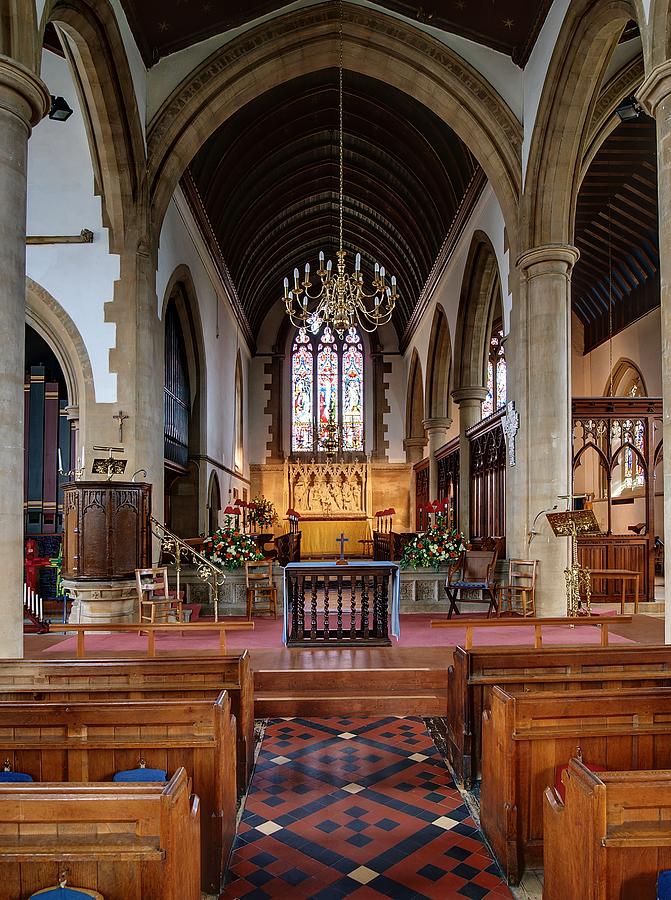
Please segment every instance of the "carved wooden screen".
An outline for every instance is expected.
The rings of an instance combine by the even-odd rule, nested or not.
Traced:
[[[502,413],[492,416],[470,429],[467,434],[470,444],[470,472],[471,476],[470,497],[470,537],[494,537],[505,536],[505,468],[506,462],[505,441],[501,423]]]
[[[581,564],[596,569],[627,569],[639,572],[642,576],[641,598],[654,599],[654,541],[656,534],[655,511],[656,495],[660,514],[663,489],[658,467],[662,457],[662,401],[658,398],[634,397],[595,397],[573,399],[573,494],[588,496],[578,500],[577,504],[591,503],[601,529],[601,534],[579,539],[579,557]],[[603,580],[595,579],[594,592],[597,596],[609,589]]]
[[[415,493],[416,521],[415,527],[418,531],[424,529],[425,523],[421,510],[429,501],[429,463],[428,459],[424,459],[415,465],[416,484]]]
[[[450,500],[451,521],[454,525],[458,525],[459,505],[459,481],[460,467],[459,438],[455,438],[441,450],[437,456],[437,462],[438,500]]]
[[[165,322],[165,369],[164,392],[164,455],[167,462],[186,468],[188,458],[189,410],[190,393],[185,345],[178,313],[174,302],[170,301],[166,309]]]

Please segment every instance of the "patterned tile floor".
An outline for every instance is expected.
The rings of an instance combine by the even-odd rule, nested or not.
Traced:
[[[267,727],[240,826],[222,900],[280,898],[330,900],[346,897],[404,900],[511,897],[469,813],[421,719],[388,717],[381,719],[341,718],[272,720]]]

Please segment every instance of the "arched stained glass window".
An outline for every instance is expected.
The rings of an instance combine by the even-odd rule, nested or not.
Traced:
[[[485,418],[502,409],[506,403],[506,391],[507,373],[503,339],[503,333],[499,328],[495,328],[491,338],[487,372],[487,396],[482,404],[482,417]]]
[[[343,431],[343,438],[342,442],[344,451],[363,451],[363,351],[360,339],[355,329],[351,327],[345,339],[342,358]]]
[[[313,428],[313,354],[310,340],[305,333],[299,334],[294,342],[292,358],[292,451],[297,452],[312,451],[314,447]]]
[[[314,337],[303,329],[298,330],[292,345],[291,369],[292,411],[291,434],[291,452],[297,453],[333,451],[336,438],[338,452],[364,452],[364,357],[362,341],[356,327],[351,327],[343,339],[338,339],[327,325]]]

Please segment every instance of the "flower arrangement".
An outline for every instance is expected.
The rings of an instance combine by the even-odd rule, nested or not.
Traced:
[[[217,530],[202,542],[205,555],[216,564],[230,570],[236,569],[244,566],[245,562],[259,560],[264,557],[253,538],[229,524]]]
[[[262,496],[257,496],[248,503],[248,520],[250,524],[260,528],[269,527],[275,524],[278,520],[277,514],[274,504],[269,500]]]
[[[432,504],[427,504],[426,509],[427,513],[431,510],[427,518],[427,526],[426,531],[414,537],[405,545],[403,557],[400,561],[401,568],[439,568],[442,563],[454,564],[467,548],[465,536],[458,530],[451,526],[449,504],[436,501]],[[433,523],[429,517],[433,515]]]

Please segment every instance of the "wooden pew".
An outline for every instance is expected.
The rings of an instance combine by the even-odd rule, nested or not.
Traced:
[[[489,694],[496,683],[510,692],[560,690],[575,691],[601,688],[671,686],[671,646],[651,646],[631,645],[604,648],[598,647],[545,648],[540,650],[498,647],[455,648],[452,665],[448,668],[447,741],[448,757],[458,779],[469,787],[480,775],[482,710],[489,705]]]
[[[636,770],[671,767],[671,688],[566,692],[540,692],[512,695],[497,686],[491,692],[491,710],[484,710],[482,738],[481,826],[510,883],[517,884],[526,865],[540,864],[542,860],[543,830],[543,794],[546,787],[555,783],[556,767],[567,764],[580,748],[586,763],[616,770]]]
[[[637,900],[654,897],[658,871],[671,868],[671,771],[652,771],[593,773],[575,758],[564,775],[565,805],[554,788],[546,788],[544,807],[544,900],[563,900],[574,897],[584,900]]]
[[[236,732],[228,695],[223,691],[213,704],[209,700],[89,701],[27,704],[0,702],[0,759],[7,759],[12,770],[26,772],[39,782],[109,782],[116,771],[137,768],[143,759],[149,768],[165,769],[169,775],[183,765],[192,782],[192,789],[201,799],[201,873],[203,891],[218,894],[221,878],[235,835],[237,801],[235,756]]]
[[[243,794],[251,775],[254,756],[254,715],[253,680],[248,651],[237,655],[158,658],[153,659],[39,660],[0,660],[0,697],[20,702],[89,699],[157,699],[162,697],[189,699],[210,699],[213,703],[222,690],[228,691],[236,721],[238,738],[237,755],[239,792]]]
[[[106,900],[200,900],[199,805],[185,770],[180,767],[167,784],[0,784],[0,900],[22,900],[35,891],[56,884],[59,871],[67,867],[69,884],[99,891]]]

